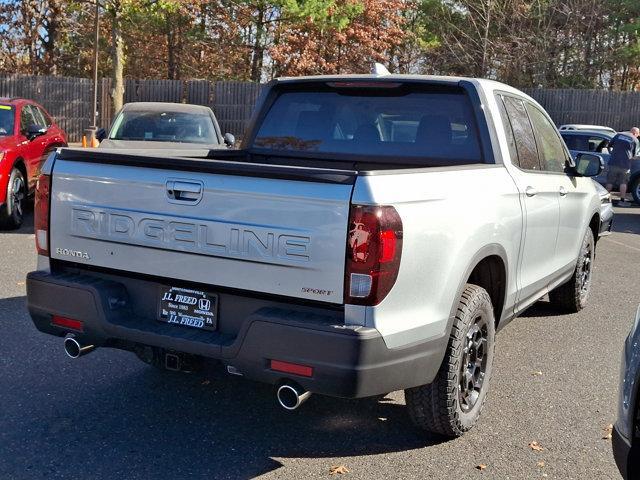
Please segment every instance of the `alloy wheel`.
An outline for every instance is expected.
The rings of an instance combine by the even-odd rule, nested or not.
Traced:
[[[25,196],[24,180],[21,175],[16,175],[13,179],[11,186],[10,194],[12,203],[12,215],[20,217],[23,215],[23,207]]]
[[[465,412],[472,410],[478,401],[484,383],[488,358],[488,331],[487,320],[483,314],[479,314],[474,320],[463,340],[463,356],[459,376],[460,378],[458,387],[459,393],[459,403],[462,411]]]
[[[579,272],[579,276],[580,294],[585,295],[589,290],[592,267],[592,250],[591,245],[587,245],[583,251],[583,256]]]

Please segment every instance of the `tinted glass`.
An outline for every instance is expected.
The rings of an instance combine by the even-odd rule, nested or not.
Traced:
[[[497,96],[496,100],[498,105],[507,141],[511,160],[511,163],[515,165],[519,165],[517,149],[516,143],[512,127],[508,116],[505,107],[503,99],[501,96]]]
[[[604,149],[607,149],[610,141],[604,137],[584,135],[575,135],[563,134],[562,137],[565,143],[570,150],[583,151],[587,151],[599,153],[609,153]]]
[[[504,99],[507,112],[510,120],[514,135],[518,154],[520,168],[527,170],[540,170],[540,166],[538,156],[533,130],[523,103],[521,100],[511,97],[505,96]]]
[[[578,135],[570,135],[562,135],[562,137],[565,142],[567,146],[570,150],[583,151],[588,151],[589,147],[589,143],[588,136]]]
[[[567,159],[562,141],[556,128],[539,109],[528,103],[527,108],[536,133],[536,139],[540,155],[541,170],[553,172],[564,172],[565,163]]]
[[[8,105],[0,105],[0,136],[13,135],[14,131],[14,123],[15,113],[13,107]]]
[[[37,123],[33,115],[32,109],[30,105],[26,105],[22,107],[21,114],[21,131],[24,132],[28,129],[29,126],[36,125]]]
[[[213,121],[209,115],[184,112],[158,111],[124,111],[118,116],[110,133],[109,139],[122,140],[191,143],[204,144],[218,144]]]
[[[474,114],[469,100],[465,94],[452,91],[440,92],[398,90],[393,88],[377,89],[350,89],[331,91],[283,92],[279,95],[265,117],[253,143],[254,148],[281,151],[314,152],[337,154],[349,154],[368,157],[418,158],[432,164],[481,163],[482,159]]]
[[[47,124],[46,120],[44,116],[39,108],[35,106],[31,106],[31,110],[35,121],[37,125],[42,126],[47,126]]]

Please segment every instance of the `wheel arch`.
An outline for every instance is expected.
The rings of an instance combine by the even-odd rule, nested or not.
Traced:
[[[467,283],[471,283],[479,286],[485,289],[491,298],[494,311],[495,322],[497,328],[503,318],[505,309],[505,303],[509,278],[509,265],[507,253],[503,246],[499,244],[489,244],[480,249],[472,258],[465,272],[459,285],[452,309],[450,313],[449,326],[450,330],[457,307],[457,302],[461,295]]]
[[[591,230],[593,234],[594,240],[594,244],[597,244],[599,236],[600,228],[600,212],[596,212],[592,213],[591,218],[588,225]]]
[[[28,186],[28,175],[26,165],[23,158],[21,157],[17,157],[14,161],[12,167],[13,168],[17,168],[20,170],[24,177],[25,182]]]

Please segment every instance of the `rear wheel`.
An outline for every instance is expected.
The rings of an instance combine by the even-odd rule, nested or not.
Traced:
[[[592,230],[588,228],[583,239],[578,259],[571,279],[566,283],[556,288],[549,293],[550,302],[560,310],[567,313],[575,313],[583,309],[587,304],[589,294],[591,286],[592,270],[595,253],[595,243]]]
[[[0,225],[5,228],[14,229],[18,228],[22,225],[24,217],[24,210],[27,194],[26,182],[23,174],[18,168],[14,167],[10,173],[9,180],[7,185],[6,200],[5,204],[0,212]]]
[[[487,292],[479,286],[467,284],[458,304],[457,310],[444,359],[434,381],[430,384],[412,388],[405,390],[405,399],[409,414],[414,424],[423,429],[448,437],[457,437],[469,430],[477,423],[485,402],[491,377],[495,338],[495,321],[491,300]]]

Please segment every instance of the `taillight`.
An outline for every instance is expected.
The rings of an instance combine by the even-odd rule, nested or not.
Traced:
[[[398,275],[402,250],[403,227],[401,219],[396,210],[390,206],[359,206],[355,205],[351,207],[347,245],[347,254],[345,276],[345,303],[364,305],[377,305],[383,300],[393,287]]]
[[[34,223],[36,243],[36,248],[39,255],[49,256],[49,237],[48,233],[49,229],[50,188],[50,175],[41,174],[38,179],[36,188],[34,204]]]

